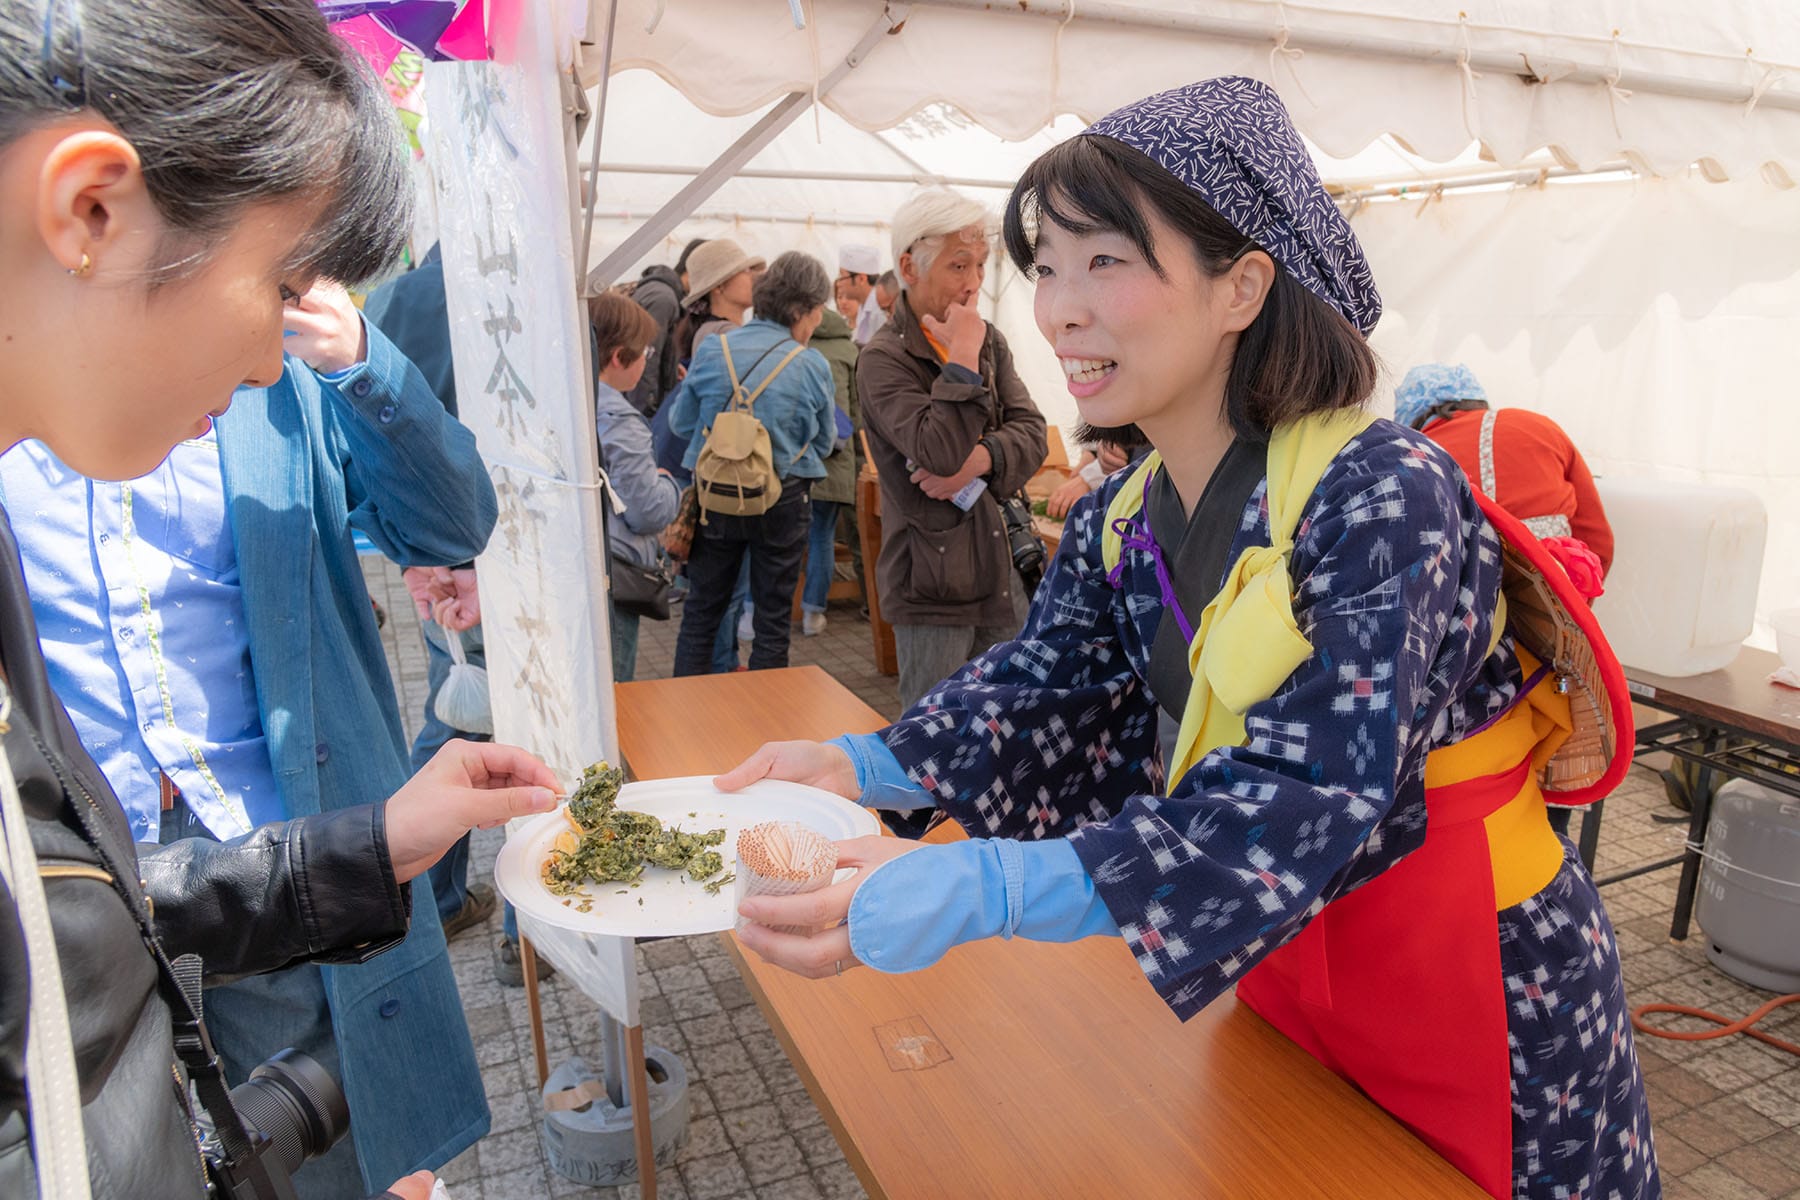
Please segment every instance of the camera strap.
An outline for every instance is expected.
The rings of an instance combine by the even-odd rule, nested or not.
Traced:
[[[30,831],[9,759],[0,748],[0,878],[12,894],[25,946],[28,1003],[25,1092],[27,1096],[33,1165],[40,1196],[69,1200],[88,1200],[90,1189],[79,1079],[53,927]],[[0,677],[0,734],[7,733],[14,703],[9,685]]]
[[[87,841],[108,874],[113,887],[137,923],[144,944],[159,968],[159,989],[169,1007],[174,1047],[216,1132],[228,1164],[251,1177],[259,1195],[275,1196],[263,1165],[254,1153],[248,1134],[230,1098],[219,1060],[201,1019],[202,962],[197,955],[182,955],[179,970],[163,949],[149,917],[148,901],[132,893],[128,881],[137,878],[136,871],[124,871],[99,819],[100,803],[63,761],[31,720],[14,706],[7,718],[24,729],[56,776]]]

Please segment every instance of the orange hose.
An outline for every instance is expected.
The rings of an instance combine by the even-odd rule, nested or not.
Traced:
[[[1774,998],[1744,1017],[1734,1021],[1713,1012],[1692,1007],[1668,1004],[1646,1004],[1633,1009],[1631,1016],[1633,1028],[1646,1035],[1676,1040],[1693,1041],[1709,1040],[1741,1033],[1781,1050],[1800,1056],[1800,1045],[1751,1028],[1779,1006],[1800,1002],[1800,992]],[[1643,1018],[1650,1013],[1668,1013],[1709,1021],[1723,1028],[1707,1031],[1679,1031],[1657,1028],[1648,1024]]]

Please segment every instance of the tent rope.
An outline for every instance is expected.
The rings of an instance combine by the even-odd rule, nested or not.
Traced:
[[[1306,87],[1298,69],[1298,62],[1306,53],[1300,48],[1288,46],[1290,31],[1287,20],[1285,4],[1277,0],[1276,9],[1279,26],[1276,38],[1269,57],[1271,81],[1275,78],[1277,61],[1287,61],[1288,73],[1298,90],[1310,106],[1316,109],[1318,105]]]
[[[1619,86],[1623,71],[1621,31],[1616,28],[1612,32],[1611,51],[1613,62],[1613,74],[1607,82],[1610,112],[1616,136],[1623,137],[1622,129],[1620,124],[1618,106],[1621,101],[1629,102],[1632,92]]]
[[[1050,70],[1050,109],[1054,114],[1060,91],[1061,61],[1061,44],[1064,31],[1076,15],[1076,0],[1065,0],[1065,14],[1056,27],[1053,36]]]
[[[1457,66],[1461,74],[1461,110],[1465,130],[1473,141],[1480,142],[1479,101],[1475,81],[1482,76],[1471,65],[1472,50],[1470,40],[1468,16],[1466,12],[1459,12],[1458,32],[1460,45]]]
[[[1766,66],[1761,76],[1753,86],[1750,97],[1746,104],[1744,115],[1747,118],[1754,112],[1763,95],[1774,86],[1786,78],[1790,72],[1780,67]],[[1746,61],[1752,66],[1759,66],[1751,51],[1746,51]]]

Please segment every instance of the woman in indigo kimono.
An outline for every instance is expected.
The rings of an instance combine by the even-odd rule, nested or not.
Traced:
[[[842,847],[857,875],[811,896],[746,900],[744,942],[769,960],[808,975],[921,969],[972,938],[1122,936],[1164,1001],[1186,1018],[1228,989],[1394,1114],[1495,1196],[1652,1198],[1661,1194],[1611,927],[1579,859],[1547,827],[1543,792],[1579,802],[1616,783],[1631,736],[1620,674],[1559,565],[1520,528],[1485,512],[1455,463],[1421,435],[1362,411],[1377,374],[1365,337],[1381,306],[1358,241],[1327,195],[1279,99],[1261,83],[1226,77],[1130,104],[1036,161],[1016,187],[1005,218],[1009,252],[1036,281],[1036,319],[1063,363],[1089,433],[1114,441],[1148,438],[1156,452],[1079,502],[1023,631],[980,655],[879,734],[766,746],[719,781],[732,788],[764,775],[805,781],[884,808],[937,805],[972,836],[946,846],[867,838]],[[767,928],[788,924],[835,927],[805,938]]]

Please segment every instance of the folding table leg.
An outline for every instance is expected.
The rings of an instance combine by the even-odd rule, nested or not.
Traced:
[[[1672,940],[1681,941],[1687,938],[1698,885],[1698,878],[1712,802],[1712,770],[1701,767],[1693,790],[1690,825],[1675,902],[1670,935]],[[1715,734],[1707,739],[1705,751],[1709,756],[1723,749],[1725,740],[1723,734]]]
[[[521,935],[519,941],[520,964],[522,969],[532,1036],[539,1091],[545,1086],[548,1076],[547,1051],[543,1026],[534,948],[529,938]]]
[[[627,1069],[629,1077],[630,1100],[639,1169],[642,1200],[656,1200],[656,1168],[643,1029],[641,1024],[627,1027]]]

